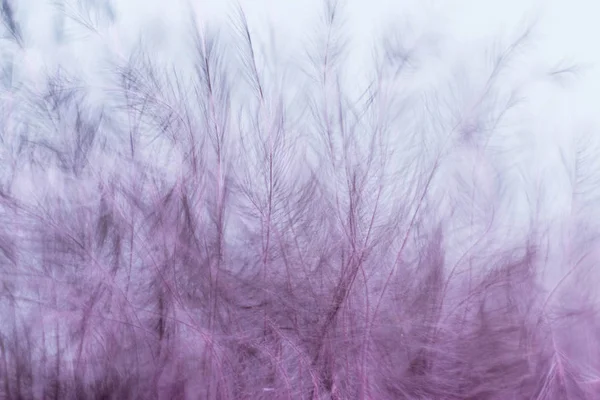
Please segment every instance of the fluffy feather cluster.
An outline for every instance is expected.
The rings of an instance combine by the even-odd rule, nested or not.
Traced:
[[[595,399],[600,397],[600,349],[594,267],[600,256],[595,249],[593,140],[560,149],[569,213],[551,207],[556,201],[539,170],[534,133],[523,133],[523,116],[527,114],[527,85],[508,86],[504,72],[522,56],[531,36],[529,30],[492,55],[490,64],[469,74],[452,64],[434,81],[427,66],[434,56],[422,41],[410,46],[389,35],[377,49],[371,76],[359,91],[354,77],[344,73],[347,50],[339,5],[326,1],[324,22],[305,58],[283,65],[259,43],[240,9],[230,30],[218,35],[192,18],[189,22],[189,58],[174,63],[154,58],[150,43],[141,43],[125,58],[120,52],[109,53],[94,77],[63,66],[45,68],[42,78],[26,75],[21,65],[28,41],[11,1],[2,0],[4,31],[0,137],[0,393],[2,399]],[[98,20],[113,24],[117,17],[105,3],[83,2],[59,6],[56,41],[67,42],[66,32],[84,31],[103,39]],[[569,72],[563,68],[547,77]]]

